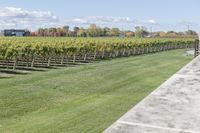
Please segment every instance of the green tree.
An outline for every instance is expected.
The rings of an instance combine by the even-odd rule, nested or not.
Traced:
[[[112,28],[110,31],[109,35],[112,36],[120,36],[120,32],[119,28]]]
[[[141,27],[137,26],[136,28],[135,26],[135,37],[140,38],[142,38],[148,36],[149,34],[145,27]]]
[[[103,28],[103,36],[109,36],[111,29],[107,27]]]
[[[197,36],[198,35],[197,32],[196,32],[192,30],[189,30],[185,32],[186,35],[191,36]]]
[[[65,26],[63,26],[62,30],[63,28],[63,32],[64,36],[69,36],[69,28],[71,28],[67,25]]]
[[[77,33],[77,36],[80,37],[86,37],[87,36],[86,32],[84,28],[80,28]]]
[[[74,27],[74,36],[77,36],[77,34],[80,28],[78,27]]]
[[[105,35],[103,34],[103,30],[99,27],[98,28],[95,24],[91,24],[89,28],[87,30],[87,36],[90,37],[97,37]]]

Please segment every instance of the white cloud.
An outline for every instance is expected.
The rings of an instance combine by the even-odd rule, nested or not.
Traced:
[[[146,20],[140,20],[132,19],[128,17],[122,17],[104,16],[87,16],[83,17],[77,17],[65,20],[65,24],[67,24],[71,26],[81,26],[85,27],[91,24],[95,24],[99,26],[106,27],[117,27],[122,29],[133,30],[135,26],[144,26],[148,27],[152,25],[158,25],[158,24],[154,19]]]
[[[149,24],[153,24],[154,25],[158,23],[153,19],[151,19],[147,21]]]
[[[188,30],[188,28],[195,31],[199,32],[200,26],[199,22],[195,22],[189,21],[181,20],[173,23],[169,23],[161,24],[159,28],[162,29],[169,30],[167,31],[171,30],[180,31],[184,31]]]
[[[91,24],[97,24],[98,26],[105,27],[117,27],[121,29],[134,30],[135,25],[136,26],[145,26],[148,28],[153,27],[154,30],[187,30],[188,25],[190,27],[188,28],[195,30],[200,29],[200,25],[199,22],[193,22],[183,21],[171,23],[158,23],[155,19],[139,20],[127,17],[99,16],[94,16],[76,17],[64,20],[62,18],[61,20],[55,15],[51,12],[47,11],[25,10],[25,9],[13,7],[0,7],[0,29],[15,28],[27,28],[33,30],[34,30],[41,27],[56,27],[58,26],[69,25],[72,29],[74,25],[75,26],[86,27],[90,25]]]
[[[117,24],[123,24],[132,23],[135,21],[133,20],[128,17],[119,17],[103,16],[86,16],[84,17],[80,17],[69,19],[68,19],[64,22],[71,24],[108,24],[112,23]]]
[[[56,23],[59,21],[58,17],[54,15],[54,14],[49,11],[34,11],[26,10],[21,8],[11,7],[1,7],[0,10],[0,27],[1,29],[6,28],[22,28],[20,27],[27,28],[32,28],[44,25],[48,25],[48,23]]]
[[[183,27],[181,28],[188,29],[186,28],[192,29],[196,29],[194,30],[199,29],[200,26],[198,22],[182,21],[180,21],[176,23],[176,26]]]
[[[59,26],[68,25],[71,27],[75,26],[86,27],[90,25],[91,24],[97,24],[98,26],[105,27],[117,27],[121,29],[125,29],[134,30],[135,25],[136,26],[144,26],[149,27],[150,25],[154,25],[158,24],[154,19],[146,20],[137,20],[127,17],[99,16],[93,16],[77,17],[65,20],[59,20],[58,17],[51,12],[50,11],[46,11],[26,10],[21,8],[11,7],[0,7],[0,29],[15,28],[27,28],[33,30],[34,30],[41,27],[55,27]]]

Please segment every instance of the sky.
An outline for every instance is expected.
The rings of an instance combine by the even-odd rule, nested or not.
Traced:
[[[27,28],[33,30],[42,27],[57,27],[61,26],[68,25],[72,28],[73,26],[87,27],[91,24],[96,24],[102,27],[117,27],[123,30],[134,30],[134,26],[144,26],[149,29],[151,28],[155,31],[159,31],[163,30],[166,31],[173,30],[180,31],[184,31],[188,29],[196,30],[198,33],[200,30],[200,0],[0,0],[0,29],[13,28]]]

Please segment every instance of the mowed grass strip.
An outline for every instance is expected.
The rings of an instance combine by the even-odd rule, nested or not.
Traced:
[[[76,67],[69,67],[60,69],[50,70],[46,72],[33,72],[32,74],[24,75],[16,75],[15,77],[6,79],[0,79],[0,132],[3,133],[99,133],[104,130],[136,104],[186,64],[193,58],[191,57],[182,56],[186,50],[174,50],[171,51],[134,57],[122,58],[90,64],[83,65]]]

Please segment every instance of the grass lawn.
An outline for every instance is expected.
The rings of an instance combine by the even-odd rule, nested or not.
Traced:
[[[191,57],[182,56],[185,50],[174,50],[171,51],[134,57],[120,58],[108,61],[104,61],[97,63],[83,65],[76,67],[68,67],[60,69],[55,69],[44,72],[33,72],[32,74],[24,75],[16,75],[14,78],[0,79],[0,133],[98,133],[104,130],[136,104],[186,64],[193,58]]]

